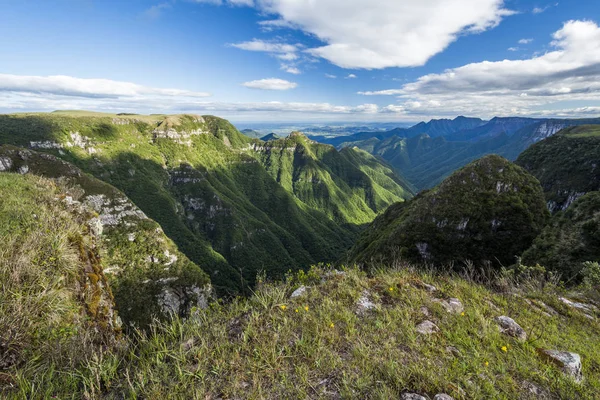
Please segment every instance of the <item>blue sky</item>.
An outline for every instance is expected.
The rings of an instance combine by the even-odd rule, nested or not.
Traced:
[[[495,0],[195,0],[0,0],[0,112],[41,111],[69,108],[114,111],[216,114],[237,121],[416,121],[437,117],[514,115],[573,117],[600,116],[600,1]]]

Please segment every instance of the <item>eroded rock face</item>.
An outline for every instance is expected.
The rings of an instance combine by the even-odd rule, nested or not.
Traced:
[[[578,354],[564,351],[552,350],[538,349],[539,354],[545,359],[553,363],[561,368],[565,374],[573,378],[577,382],[581,382],[583,379],[581,359]]]
[[[527,339],[527,334],[524,329],[515,322],[512,318],[505,316],[496,317],[496,321],[498,324],[501,332],[517,339],[523,341]]]

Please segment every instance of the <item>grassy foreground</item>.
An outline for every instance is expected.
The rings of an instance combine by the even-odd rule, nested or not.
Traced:
[[[98,351],[75,368],[63,369],[50,366],[42,373],[31,374],[39,360],[34,359],[12,372],[15,385],[0,392],[5,398],[120,398],[159,399],[366,398],[383,399],[396,398],[405,390],[429,396],[444,392],[457,399],[538,398],[526,389],[527,382],[537,385],[549,398],[592,399],[600,392],[600,359],[598,314],[591,319],[561,303],[553,286],[503,284],[493,291],[465,276],[436,275],[405,268],[382,270],[369,275],[357,269],[346,269],[342,274],[317,266],[308,272],[288,277],[286,282],[260,283],[253,296],[226,304],[215,303],[190,319],[156,326],[149,332],[124,340],[120,350]],[[585,380],[578,384],[538,356],[536,348],[565,350],[581,354]],[[502,315],[513,317],[529,334],[526,342],[518,342],[500,333],[493,318]],[[459,298],[464,305],[464,313],[448,313],[434,298]],[[417,333],[414,326],[428,318],[441,329],[430,336]],[[363,313],[357,312],[357,301],[366,290],[376,309]],[[304,295],[291,299],[289,294],[300,285],[309,286]],[[541,312],[539,300],[558,312],[552,315]],[[433,293],[423,289],[423,282],[437,286]],[[425,318],[423,306],[430,315]]]

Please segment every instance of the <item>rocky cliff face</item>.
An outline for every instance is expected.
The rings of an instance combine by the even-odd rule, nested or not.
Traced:
[[[391,206],[382,216],[378,217],[350,252],[349,260],[364,263],[401,260],[434,264],[440,266],[470,260],[477,264],[510,265],[530,244],[544,226],[547,216],[543,195],[538,181],[521,168],[498,156],[487,156],[470,164],[452,175],[434,189],[423,192],[408,202]]]
[[[566,210],[575,200],[589,192],[600,190],[600,129],[595,125],[567,128],[552,136],[535,144],[519,156],[516,163],[524,168],[539,179],[545,194],[548,208],[553,213]],[[554,124],[552,129],[558,129],[559,125]]]
[[[177,248],[166,236],[158,224],[150,219],[122,193],[113,187],[85,174],[75,166],[51,155],[6,145],[0,147],[0,162],[4,171],[51,178],[67,186],[61,199],[70,207],[92,215],[87,223],[102,245],[98,254],[82,250],[82,260],[86,265],[87,282],[84,286],[90,292],[86,296],[94,296],[97,291],[93,285],[106,285],[104,276],[108,276],[120,315],[127,324],[147,325],[153,317],[166,318],[171,314],[186,316],[192,307],[204,307],[211,294],[209,280],[202,270],[179,252]],[[100,310],[105,307],[99,306],[91,309]],[[97,302],[106,302],[99,298]]]

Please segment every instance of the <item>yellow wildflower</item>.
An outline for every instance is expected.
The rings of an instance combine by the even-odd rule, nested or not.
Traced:
[[[502,346],[501,349],[502,351],[507,352],[508,350],[507,346]]]
[[[489,363],[487,360],[485,363],[486,368],[488,365],[489,367]]]
[[[391,292],[395,290],[394,289],[393,287],[389,287],[389,291]]]
[[[299,311],[298,307],[297,309],[296,307],[295,312],[298,313]]]
[[[463,312],[462,311],[460,315],[462,316],[465,316],[465,313]]]
[[[308,305],[307,307],[306,305],[304,308],[305,311],[308,311],[309,309]]]
[[[285,311],[287,308],[287,306],[286,305],[282,305],[280,306],[281,310]]]
[[[330,328],[334,328],[335,327],[334,323],[331,323],[330,326]]]

